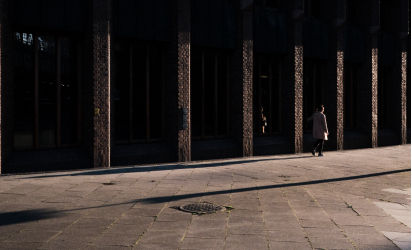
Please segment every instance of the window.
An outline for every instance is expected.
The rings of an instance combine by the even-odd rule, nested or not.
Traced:
[[[73,38],[61,36],[14,32],[15,53],[14,78],[15,83],[14,137],[13,142],[15,150],[27,149],[52,148],[76,145],[80,142],[80,95],[81,79],[80,70],[81,66],[80,61],[81,56],[79,43]]]
[[[282,6],[282,2],[279,0],[264,0],[263,3],[264,6],[268,8],[278,9]]]
[[[192,92],[191,96],[192,110],[192,132],[193,138],[201,139],[227,136],[229,129],[229,103],[230,99],[229,92],[229,55],[227,52],[215,49],[193,48],[192,55],[191,70],[192,68],[191,86]]]
[[[303,128],[305,132],[310,132],[311,127],[312,123],[305,120],[311,116],[311,115],[315,110],[316,105],[325,104],[325,88],[326,86],[325,81],[326,75],[325,77],[326,62],[320,60],[304,58],[304,62],[303,91]],[[325,113],[327,113],[327,106],[326,109]]]
[[[358,24],[359,22],[358,20],[359,16],[363,16],[360,13],[359,7],[356,5],[358,5],[358,1],[354,0],[347,0],[346,5],[346,18],[348,23],[354,25]]]
[[[309,17],[313,17],[318,19],[321,18],[322,4],[321,0],[304,0],[304,10],[305,16]]]
[[[358,90],[357,92],[358,80],[358,70],[357,70],[360,66],[356,64],[351,64],[347,63],[345,66],[344,85],[344,129],[355,129],[357,126],[356,120],[357,112],[357,96]]]
[[[165,127],[165,69],[165,58],[166,50],[164,45],[160,44],[152,44],[140,42],[124,41],[118,41],[115,47],[115,80],[113,92],[113,96],[115,105],[114,110],[114,115],[115,139],[117,143],[136,143],[157,141],[163,138]]]
[[[254,78],[254,131],[255,135],[270,135],[279,134],[282,128],[281,109],[282,96],[281,93],[282,71],[282,64],[280,56],[261,55],[257,55],[254,70],[255,71]]]
[[[392,81],[392,67],[383,65],[380,65],[378,79],[378,129],[386,129],[391,128],[391,114],[393,114],[393,108],[391,104],[391,99],[392,89],[390,85]]]

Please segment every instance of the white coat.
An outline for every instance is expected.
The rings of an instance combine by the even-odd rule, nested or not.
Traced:
[[[323,113],[319,112],[315,112],[309,119],[313,120],[313,136],[315,139],[319,139],[328,140],[328,134],[329,134],[326,120],[326,116]]]

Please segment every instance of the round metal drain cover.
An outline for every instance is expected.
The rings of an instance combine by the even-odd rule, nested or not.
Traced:
[[[207,202],[198,202],[200,203],[194,203],[181,206],[178,208],[182,211],[193,213],[196,214],[208,214],[226,210],[226,207]]]

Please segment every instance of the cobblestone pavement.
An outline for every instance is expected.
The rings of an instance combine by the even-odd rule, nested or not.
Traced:
[[[410,145],[332,152],[326,152],[324,157],[313,157],[309,154],[286,155],[197,162],[182,164],[149,165],[133,167],[5,176],[0,177],[0,249],[260,249],[410,249]],[[233,208],[229,211],[199,216],[180,211],[176,207],[200,201],[205,201]]]

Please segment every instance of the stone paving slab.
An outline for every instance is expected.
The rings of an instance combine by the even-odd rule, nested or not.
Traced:
[[[411,240],[411,234],[409,233],[390,232],[389,232],[383,232],[384,235],[388,238],[392,240],[400,249],[404,250],[411,249],[411,244],[410,246]]]
[[[0,249],[400,249],[410,249],[410,145],[368,149],[327,152],[323,158],[313,157],[309,154],[285,155],[196,162],[180,164],[165,164],[116,168],[0,176]],[[201,216],[180,211],[176,207],[200,201],[211,202],[231,208],[230,210]]]

